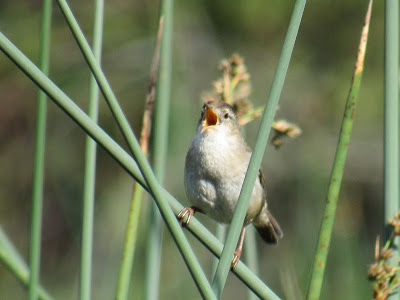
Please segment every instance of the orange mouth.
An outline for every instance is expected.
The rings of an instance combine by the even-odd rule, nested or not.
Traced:
[[[210,126],[215,126],[217,123],[218,122],[218,118],[214,111],[206,104],[205,103],[206,109],[205,115],[204,117],[203,128],[206,128]]]

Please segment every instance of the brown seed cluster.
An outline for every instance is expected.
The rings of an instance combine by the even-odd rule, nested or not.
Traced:
[[[395,292],[395,291],[400,284],[400,273],[399,275],[400,268],[397,261],[396,267],[388,263],[393,256],[394,251],[393,248],[395,238],[400,235],[400,212],[395,214],[393,219],[388,219],[388,225],[392,227],[393,231],[385,245],[385,246],[379,249],[379,238],[377,239],[376,244],[375,263],[370,266],[368,272],[368,278],[373,284],[373,300],[384,300]]]
[[[396,235],[400,235],[400,212],[399,212],[394,215],[394,219],[388,219],[388,224],[393,227],[394,233]]]
[[[276,147],[274,148],[279,148],[283,143],[285,137],[294,138],[300,135],[301,134],[301,130],[296,124],[290,123],[284,120],[280,120],[273,123],[272,127],[274,130],[274,135],[272,139],[272,144]]]
[[[253,111],[253,106],[248,97],[251,91],[250,78],[247,68],[242,57],[237,54],[233,54],[229,59],[223,59],[219,65],[219,69],[222,73],[222,76],[213,83],[214,90],[203,97],[203,101],[216,100],[223,101],[231,105],[234,109],[240,121],[241,117]]]
[[[248,72],[243,58],[235,53],[229,59],[224,59],[220,62],[219,69],[222,73],[222,76],[213,83],[213,90],[202,97],[205,102],[212,100],[218,100],[226,102],[232,106],[238,118],[240,125],[244,125],[262,116],[264,110],[264,106],[254,107],[249,98],[251,92],[250,75]],[[273,145],[277,148],[282,145],[285,137],[294,138],[301,134],[301,130],[297,125],[284,121],[278,121],[273,123],[275,134],[272,140]]]

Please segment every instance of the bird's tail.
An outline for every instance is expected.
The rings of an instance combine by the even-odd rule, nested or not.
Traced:
[[[279,239],[284,235],[278,223],[268,210],[265,204],[259,215],[254,219],[253,223],[257,231],[265,242],[271,244],[277,244]]]

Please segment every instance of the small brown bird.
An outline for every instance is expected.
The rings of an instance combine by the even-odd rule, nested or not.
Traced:
[[[184,176],[184,182],[187,195],[193,206],[182,210],[178,216],[181,222],[187,226],[195,212],[200,211],[218,222],[225,223],[230,223],[232,219],[246,173],[252,152],[250,148],[246,143],[241,133],[237,117],[229,104],[221,101],[210,101],[204,104],[196,133],[186,157]],[[267,209],[267,194],[263,174],[260,170],[252,193],[237,249],[231,267],[234,268],[240,259],[246,226],[252,223],[265,242],[272,244],[276,244],[283,234],[277,222]]]

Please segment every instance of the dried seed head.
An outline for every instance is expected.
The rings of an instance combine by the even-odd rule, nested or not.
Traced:
[[[213,83],[213,90],[202,97],[203,101],[218,100],[226,102],[232,105],[237,116],[240,125],[244,125],[261,116],[263,111],[263,107],[254,107],[248,98],[251,92],[250,76],[248,72],[243,58],[235,52],[230,58],[221,60],[218,69],[222,72],[222,76]],[[279,137],[275,138],[273,142],[276,147],[282,143],[282,138],[286,136],[293,138],[301,133],[300,128],[293,124],[286,122],[286,127],[279,130],[283,133],[279,133]]]
[[[219,69],[222,73],[221,77],[212,84],[214,88],[212,93],[214,97],[230,104],[234,107],[236,113],[240,121],[241,116],[250,112],[253,107],[251,103],[248,99],[251,91],[251,87],[249,81],[250,76],[247,71],[244,61],[238,54],[234,54],[228,59],[224,59],[220,62]]]
[[[275,123],[273,126],[274,129],[290,137],[295,137],[301,134],[301,129],[296,125],[292,123],[290,123],[284,120],[280,120],[276,122]]]
[[[379,258],[383,260],[386,260],[392,257],[393,255],[393,249],[388,249],[382,248],[380,252]]]
[[[283,144],[283,140],[285,137],[294,138],[301,134],[301,129],[296,125],[288,122],[284,120],[280,120],[273,123],[272,128],[274,129],[275,133],[275,134],[272,140],[273,145],[277,148],[281,146]]]
[[[377,263],[370,265],[368,272],[368,279],[372,281],[378,278],[378,277],[385,272],[384,267],[380,265]]]
[[[368,273],[368,279],[373,282],[373,291],[374,295],[373,299],[380,300],[387,299],[388,296],[392,295],[400,284],[400,278],[396,278],[400,269],[397,265],[395,266],[388,264],[388,259],[393,257],[393,249],[389,248],[392,243],[394,238],[398,235],[400,235],[400,212],[396,212],[393,219],[388,219],[387,224],[393,228],[393,232],[386,242],[384,247],[379,251],[379,237],[377,238],[375,246],[375,259],[376,263],[370,266]]]
[[[388,219],[387,224],[388,222],[388,225],[392,226],[394,231],[395,236],[400,235],[400,225],[399,214],[397,214],[399,213],[395,214],[395,218],[393,219]]]
[[[237,66],[242,65],[244,64],[244,60],[239,54],[235,53],[230,57],[229,61],[231,64]]]
[[[395,276],[398,269],[397,267],[390,265],[386,263],[384,263],[384,270],[386,274],[389,278],[393,278]]]
[[[216,92],[216,93],[221,94],[223,93],[224,89],[224,85],[221,79],[219,80],[218,80],[214,82],[213,83],[214,88]]]
[[[229,61],[227,59],[223,59],[220,63],[219,70],[222,71],[227,71],[229,72],[231,68],[230,65]]]

